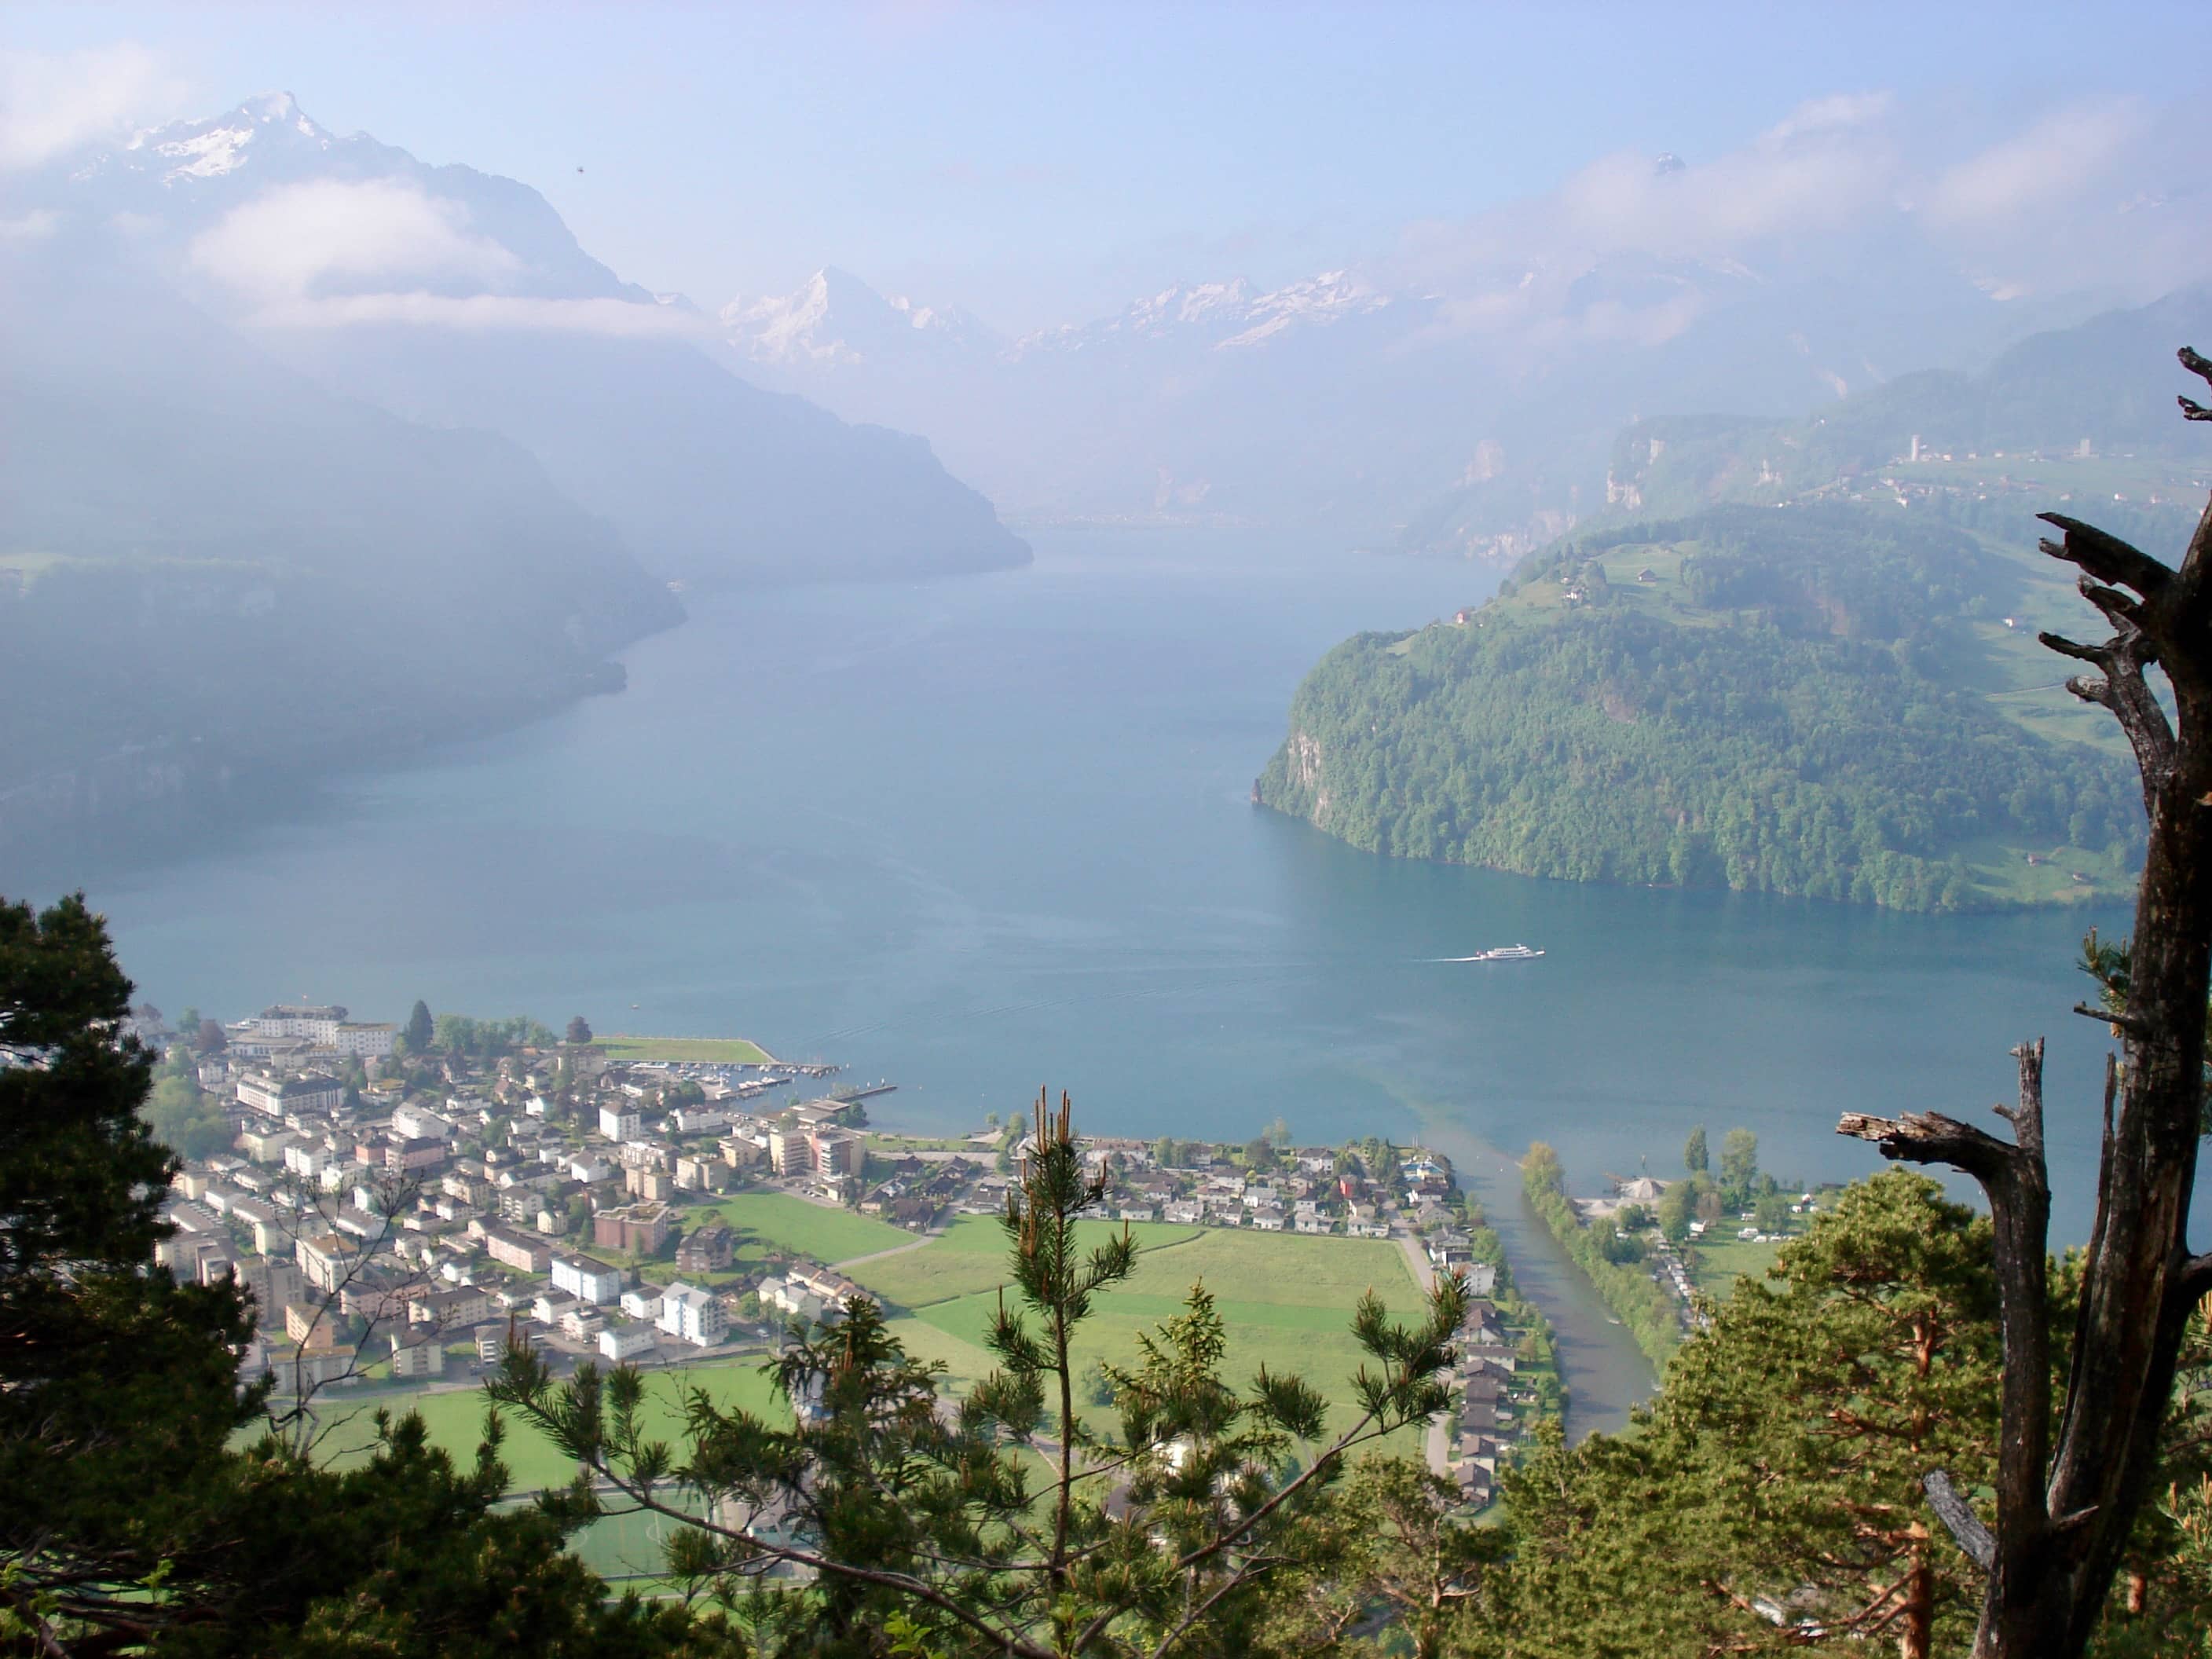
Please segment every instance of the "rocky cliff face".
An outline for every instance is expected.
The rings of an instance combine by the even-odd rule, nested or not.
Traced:
[[[1292,727],[1284,744],[1253,786],[1255,803],[1307,820],[1325,831],[1330,830],[1331,793],[1324,777],[1323,754],[1320,739],[1297,724],[1295,711]]]

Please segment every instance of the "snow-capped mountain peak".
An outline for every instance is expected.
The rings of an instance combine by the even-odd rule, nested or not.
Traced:
[[[858,364],[931,342],[953,346],[994,344],[974,317],[958,308],[921,304],[905,296],[885,296],[854,276],[834,267],[823,267],[789,295],[732,298],[719,313],[733,344],[750,359],[764,363]]]
[[[123,148],[128,167],[155,174],[164,185],[221,177],[246,165],[258,148],[264,150],[273,143],[329,149],[331,137],[303,112],[291,94],[279,91],[256,95],[223,115],[198,121],[181,122],[138,133]]]
[[[1247,279],[1176,285],[1136,301],[1115,315],[1085,325],[1069,325],[1037,331],[1024,338],[1015,349],[1020,356],[1042,351],[1084,351],[1132,342],[1195,341],[1212,349],[1233,349],[1256,345],[1299,325],[1324,325],[1391,304],[1393,296],[1351,272],[1338,270],[1257,294]]]

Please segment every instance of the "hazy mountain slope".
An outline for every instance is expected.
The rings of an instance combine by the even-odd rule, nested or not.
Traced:
[[[13,304],[0,314],[0,846],[112,815],[128,802],[161,801],[165,814],[261,771],[329,769],[374,752],[516,719],[622,681],[606,653],[682,615],[609,526],[562,496],[526,452],[489,433],[432,430],[330,392],[274,362],[133,267],[98,231],[84,230],[12,252],[4,267]]]
[[[1002,527],[990,502],[945,472],[923,440],[880,427],[849,425],[804,398],[749,386],[685,341],[440,331],[434,338],[410,327],[362,326],[294,334],[273,343],[297,367],[404,414],[434,424],[480,426],[508,436],[541,460],[564,493],[610,520],[654,571],[696,584],[913,576],[1008,567],[1028,561],[1028,546]]]
[[[1429,282],[1377,264],[1265,289],[1240,279],[1174,285],[1105,317],[1005,341],[942,307],[885,298],[844,272],[823,271],[787,297],[736,301],[720,313],[729,349],[754,372],[848,416],[914,426],[997,499],[1036,516],[1177,519],[1329,528],[1347,540],[1492,556],[1522,554],[1598,507],[1608,447],[1621,426],[1656,412],[1717,406],[1769,418],[1796,418],[1905,371],[1966,359],[2017,337],[2044,313],[1998,301],[1933,260],[1863,282],[1785,258],[1759,272],[1731,261],[1622,252],[1581,260],[1514,254],[1508,246],[1488,265]]]
[[[1784,511],[1725,507],[1690,520],[1577,536],[1529,562],[1509,592],[1455,626],[1353,638],[1326,657],[1295,694],[1288,737],[1255,787],[1255,798],[1366,849],[1570,879],[1742,889],[1929,910],[2069,901],[2123,891],[2142,836],[2141,809],[2123,759],[2010,704],[2003,678],[2027,580],[2008,558],[1965,531],[1893,511],[1830,507]]]
[[[1991,502],[2026,529],[2036,511],[2063,500],[2122,497],[2123,517],[2135,519],[2160,495],[2178,523],[2200,503],[2171,501],[2203,469],[2203,450],[2172,404],[2189,380],[2172,362],[2177,347],[2212,337],[2212,291],[2199,288],[2035,335],[2003,351],[1979,372],[1919,372],[1840,402],[1811,420],[1778,421],[1698,415],[1647,419],[1619,434],[1611,455],[1610,489],[1619,513],[1683,512],[1723,500],[1770,504],[1837,495],[1923,501],[1955,514]]]
[[[689,303],[627,284],[583,252],[549,203],[528,186],[459,166],[432,167],[367,137],[331,135],[280,94],[207,120],[180,124],[13,186],[17,207],[129,225],[139,255],[165,270],[200,304],[251,332],[259,345],[345,395],[365,397],[410,418],[501,433],[534,453],[563,493],[610,520],[648,568],[694,582],[911,575],[1019,564],[1029,554],[977,494],[948,476],[923,441],[848,424],[799,399],[750,386],[696,347],[708,325]]]

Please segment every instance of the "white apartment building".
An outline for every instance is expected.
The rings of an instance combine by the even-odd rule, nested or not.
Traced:
[[[313,1073],[292,1079],[281,1079],[269,1073],[252,1073],[240,1078],[236,1085],[236,1097],[243,1106],[279,1120],[291,1114],[325,1114],[343,1104],[345,1086],[337,1079]]]
[[[712,1291],[678,1281],[670,1285],[664,1294],[658,1325],[660,1330],[680,1340],[703,1346],[722,1340],[727,1324],[720,1300]]]
[[[598,1348],[603,1357],[618,1362],[629,1359],[657,1346],[658,1334],[651,1325],[634,1323],[609,1324],[598,1333]]]
[[[599,1113],[599,1132],[606,1139],[620,1143],[635,1139],[641,1132],[642,1115],[628,1105],[602,1104]]]
[[[614,1304],[622,1298],[625,1273],[620,1269],[588,1257],[556,1255],[551,1262],[551,1280],[555,1287],[596,1306]]]
[[[619,1304],[623,1314],[629,1318],[658,1324],[661,1311],[664,1291],[657,1285],[647,1285],[621,1291]]]
[[[338,1154],[326,1144],[296,1142],[284,1148],[283,1164],[287,1171],[310,1179],[317,1178],[337,1159]]]
[[[394,1137],[410,1139],[434,1139],[443,1141],[452,1139],[454,1126],[448,1119],[420,1104],[405,1104],[394,1110],[391,1121]]]
[[[365,1059],[387,1058],[393,1051],[398,1033],[396,1026],[390,1024],[337,1023],[333,1028],[331,1036],[325,1040],[342,1054]]]
[[[347,1021],[349,1010],[341,1006],[275,1005],[245,1023],[253,1035],[271,1037],[301,1037],[325,1044],[333,1044],[338,1028]]]

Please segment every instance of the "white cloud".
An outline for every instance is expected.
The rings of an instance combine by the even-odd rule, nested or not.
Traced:
[[[1928,191],[1923,210],[1933,223],[1973,226],[2014,222],[2064,203],[2106,179],[2144,126],[2141,110],[2129,102],[2065,108],[2042,118],[2026,130],[1938,173]]]
[[[469,230],[467,211],[457,204],[432,197],[408,180],[387,179],[357,182],[316,181],[270,188],[240,206],[193,241],[191,263],[226,286],[271,304],[311,298],[335,289],[453,281],[495,285],[518,270],[519,260],[496,241]]]
[[[1889,117],[1896,106],[1893,95],[1885,92],[1832,94],[1804,103],[1760,137],[1762,146],[1780,147],[1807,135],[1867,128]]]
[[[1813,100],[1730,151],[1678,166],[1636,152],[1602,156],[1567,176],[1554,189],[1459,222],[1413,227],[1393,262],[1392,280],[1453,295],[1439,324],[1445,332],[1650,338],[1689,325],[1703,290],[1724,276],[1740,282],[1795,269],[1870,283],[1904,263],[1948,268],[2006,297],[2095,286],[2146,298],[2212,274],[2212,218],[2193,210],[2212,192],[2212,172],[2182,113],[2121,100],[2085,101],[2008,122],[1934,106],[1908,106],[1885,92],[1841,94]],[[1682,280],[1692,291],[1675,300],[1663,292],[1667,280]]]
[[[705,319],[686,308],[605,298],[551,299],[514,294],[525,267],[510,250],[472,228],[464,204],[430,194],[411,180],[388,178],[365,181],[316,181],[270,188],[234,210],[191,245],[190,263],[247,302],[249,320],[261,326],[301,329],[396,323],[476,331],[526,330],[661,337],[704,331]]]
[[[0,52],[0,172],[33,167],[89,145],[125,137],[134,125],[168,112],[179,90],[151,52],[128,41],[112,46],[61,54]]]
[[[15,218],[0,218],[0,242],[30,242],[46,240],[52,235],[60,224],[60,216],[52,209],[33,210]]]
[[[475,331],[526,331],[580,332],[628,337],[669,337],[707,334],[711,327],[703,315],[683,307],[606,298],[551,299],[501,295],[456,296],[416,291],[357,294],[319,299],[296,298],[270,305],[253,314],[252,321],[265,327],[319,328],[398,323]]]

